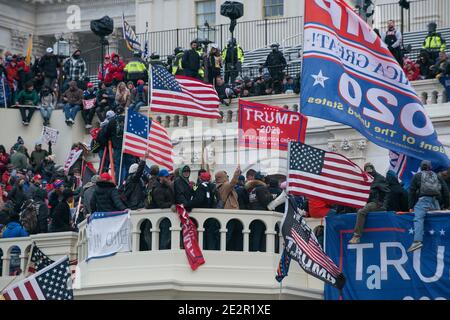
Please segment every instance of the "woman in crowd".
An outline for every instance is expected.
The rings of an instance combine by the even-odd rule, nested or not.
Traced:
[[[115,98],[115,102],[116,108],[120,106],[126,109],[130,104],[131,102],[131,94],[129,90],[124,82],[120,82],[117,87],[117,89]]]

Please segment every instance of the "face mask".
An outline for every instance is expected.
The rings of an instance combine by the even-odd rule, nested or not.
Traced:
[[[74,55],[74,57],[73,55],[74,59],[79,59],[80,57],[80,55]]]

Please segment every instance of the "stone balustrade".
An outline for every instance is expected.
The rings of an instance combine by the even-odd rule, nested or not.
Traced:
[[[283,282],[282,288],[274,279],[283,243],[280,232],[282,213],[262,211],[207,209],[197,209],[190,214],[197,227],[199,244],[206,262],[195,271],[190,269],[183,246],[180,221],[177,215],[169,210],[154,209],[131,211],[132,251],[119,253],[113,256],[86,261],[88,253],[88,243],[86,235],[86,221],[79,224],[79,234],[72,232],[41,234],[23,238],[0,239],[0,248],[2,271],[0,278],[0,289],[23,278],[24,272],[16,277],[12,275],[16,269],[25,270],[33,240],[46,255],[55,260],[66,254],[72,259],[78,259],[76,278],[74,284],[75,299],[158,298],[181,298],[196,297],[200,299],[219,298],[243,298],[291,298],[322,299],[323,283],[303,272],[295,262],[291,264],[289,276]],[[168,232],[170,241],[160,242],[163,230]],[[319,225],[319,220],[309,219],[308,223],[313,228]],[[210,239],[215,237],[218,241],[217,246],[211,247]],[[258,227],[261,238],[254,238]],[[254,244],[259,243],[263,245],[257,248]]]
[[[411,82],[418,95],[424,105],[443,104],[449,101],[444,87],[435,79],[430,79]],[[300,111],[299,101],[300,97],[296,94],[279,94],[281,95],[261,96],[246,98],[245,99],[250,101],[282,106],[291,111]],[[158,122],[167,128],[188,127],[193,118],[185,116],[156,114],[155,112],[154,116]],[[221,105],[220,110],[221,118],[217,119],[217,124],[236,123],[238,120],[238,99],[233,99],[230,106]]]

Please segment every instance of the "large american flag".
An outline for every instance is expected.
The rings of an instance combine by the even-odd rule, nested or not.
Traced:
[[[361,208],[366,204],[370,193],[370,186],[373,179],[354,163],[345,157],[336,153],[324,151],[299,142],[290,142],[289,164],[288,179],[289,193],[295,195],[303,195],[307,197],[320,199],[330,204],[338,204],[354,208]]]
[[[285,243],[285,251],[289,257],[297,261],[302,268],[308,273],[341,289],[345,283],[345,278],[341,271],[332,260],[321,248],[316,237],[311,229],[307,224],[302,214],[298,209],[292,195],[288,195],[288,204],[281,228]],[[287,269],[284,275],[282,271],[279,276],[287,276]]]
[[[220,118],[219,109],[219,99],[216,91],[213,86],[193,78],[182,76],[175,77],[171,74],[163,67],[158,65],[152,67],[152,88],[151,103],[150,105],[152,112],[168,113],[205,118]]]
[[[135,156],[143,158],[148,148],[148,160],[153,163],[170,171],[173,171],[173,148],[171,140],[165,128],[155,121],[150,120],[149,124],[149,117],[129,110],[127,119],[126,128],[124,135],[124,147],[123,152]]]
[[[70,282],[71,282],[71,274],[69,268],[69,258],[66,256],[46,267],[40,271],[5,289],[2,293],[5,300],[73,300],[73,293]]]

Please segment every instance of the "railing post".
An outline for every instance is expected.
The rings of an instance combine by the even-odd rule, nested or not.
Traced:
[[[243,237],[244,242],[243,251],[245,252],[249,252],[249,238],[250,230],[248,229],[246,229],[242,231],[244,236]]]
[[[150,249],[151,251],[158,250],[159,246],[159,243],[156,242],[160,242],[156,240],[158,239],[159,241],[159,237],[157,237],[158,233],[159,233],[159,229],[152,228],[150,229],[151,233],[151,247]]]
[[[200,246],[201,250],[203,250],[203,246],[204,240],[203,242],[204,234],[205,229],[204,228],[199,226],[197,230],[198,232],[199,248]]]
[[[140,237],[140,232],[138,231],[133,231],[132,234],[132,252],[137,252],[139,251]]]
[[[227,230],[226,228],[222,228],[218,231],[220,231],[220,251],[226,251],[226,240]]]
[[[268,19],[265,19],[265,46],[268,46],[268,23],[267,24]]]
[[[175,46],[179,47],[180,46],[179,43],[179,28],[177,28],[176,31],[176,39],[177,45]]]
[[[276,232],[274,231],[267,231],[265,232],[266,236],[266,252],[270,253],[274,253],[275,251],[275,240]]]
[[[3,264],[2,271],[2,277],[9,276],[10,270],[9,265],[10,267],[10,257],[5,255],[7,254],[5,253],[4,252],[4,257],[1,259],[3,259],[2,264]]]
[[[181,228],[178,226],[173,226],[169,229],[171,232],[171,250],[178,249],[180,249],[180,234]]]

